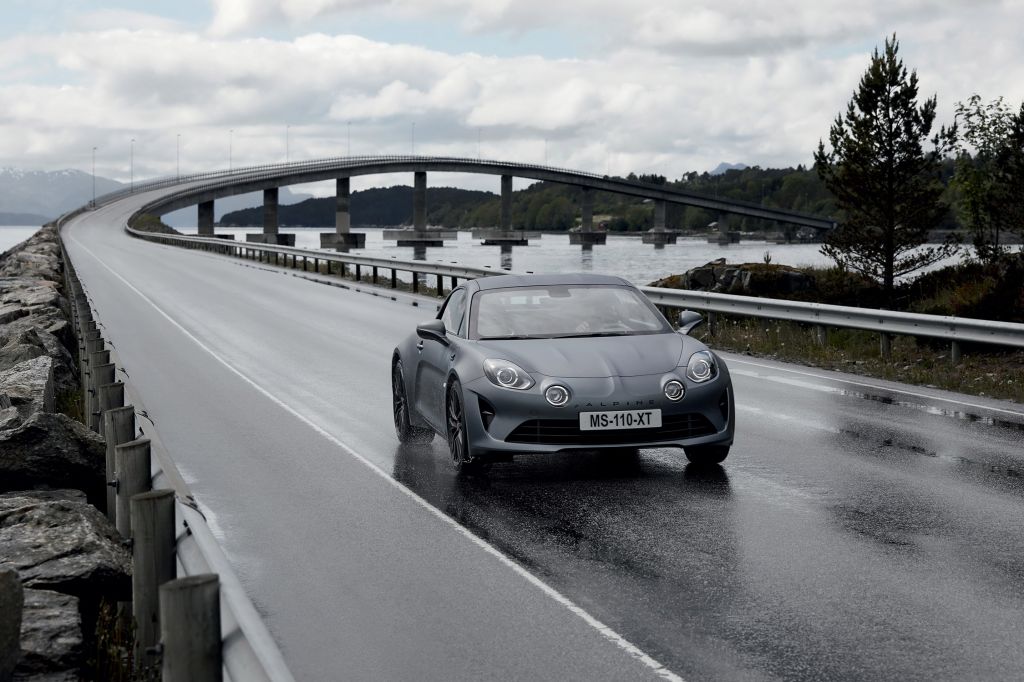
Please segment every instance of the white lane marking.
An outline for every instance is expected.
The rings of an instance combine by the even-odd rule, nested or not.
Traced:
[[[77,240],[71,239],[75,244],[89,255],[210,356],[271,401],[307,425],[320,435],[368,467],[393,487],[407,496],[424,509],[445,523],[523,578],[553,600],[581,619],[602,636],[648,668],[660,678],[677,682],[685,682],[682,678],[670,670],[556,590],[538,578],[488,543],[476,536],[411,490],[404,486],[379,467],[302,414],[285,403],[230,364],[181,325],[147,296],[104,262],[94,253]]]
[[[927,400],[936,400],[981,410],[998,412],[1024,418],[1024,412],[967,402],[963,400],[916,392],[900,388],[889,387],[837,377],[832,377],[812,372],[763,364],[735,357],[729,358],[730,363],[737,362],[770,370],[787,372],[815,378],[820,380],[833,381],[868,388],[879,391],[904,394]],[[748,375],[773,381],[772,377],[754,374]]]

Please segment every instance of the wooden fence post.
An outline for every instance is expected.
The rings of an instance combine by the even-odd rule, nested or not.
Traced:
[[[133,496],[130,501],[133,542],[132,550],[133,558],[133,614],[136,625],[134,657],[136,672],[149,667],[145,664],[147,650],[157,645],[160,633],[159,586],[176,577],[175,534],[175,496],[172,490],[162,489]]]
[[[162,666],[162,682],[222,682],[222,652],[219,577],[214,574],[204,574],[173,580],[162,585],[159,590],[159,605],[161,617]]]

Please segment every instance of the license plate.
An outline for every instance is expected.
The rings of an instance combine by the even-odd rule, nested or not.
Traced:
[[[580,420],[580,430],[586,431],[591,430],[610,430],[655,428],[662,427],[661,409],[646,410],[609,411],[595,412],[581,412],[579,416]]]

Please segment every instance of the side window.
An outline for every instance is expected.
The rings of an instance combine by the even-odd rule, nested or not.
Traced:
[[[444,323],[446,330],[460,337],[465,337],[465,321],[466,294],[464,289],[456,289],[450,296],[442,312],[441,319]]]

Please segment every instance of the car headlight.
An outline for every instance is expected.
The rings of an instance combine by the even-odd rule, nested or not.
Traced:
[[[485,375],[494,385],[504,388],[523,390],[531,388],[535,383],[528,373],[514,363],[506,360],[492,359],[486,359],[483,366]]]
[[[553,385],[545,390],[545,398],[552,406],[561,407],[568,403],[570,396],[569,388],[559,385]]]
[[[717,363],[714,357],[710,351],[702,350],[692,354],[687,364],[686,373],[687,378],[696,383],[703,383],[714,379],[718,373]]]

